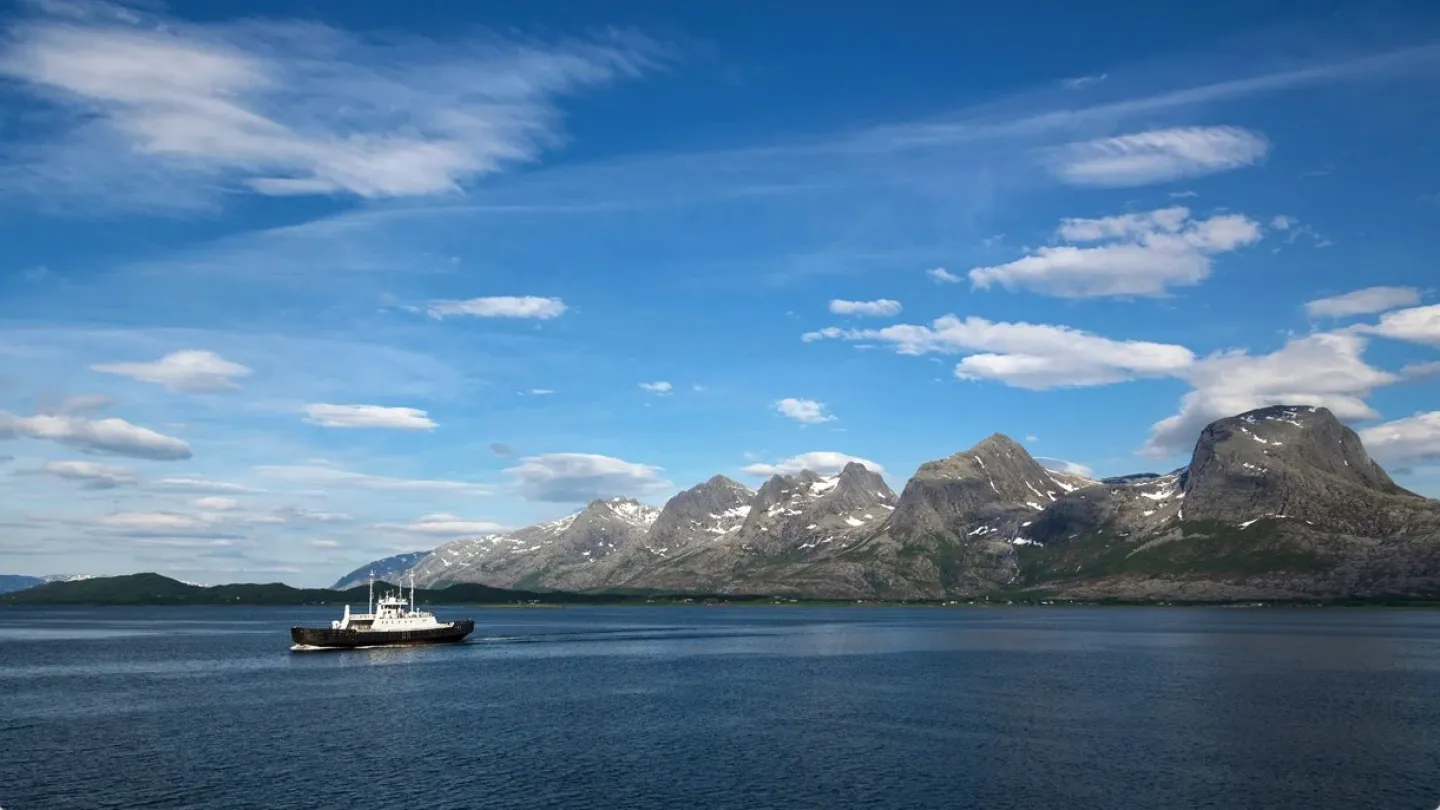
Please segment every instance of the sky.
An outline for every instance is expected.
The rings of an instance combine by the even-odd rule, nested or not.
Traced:
[[[1440,9],[1424,3],[1217,2],[1186,8],[1138,3],[785,3],[744,14],[721,2],[550,2],[483,4],[149,2],[139,5],[43,0],[3,5],[0,24],[0,572],[36,574],[157,572],[194,582],[273,581],[320,586],[373,558],[562,516],[595,497],[630,496],[654,504],[719,472],[756,487],[770,474],[866,462],[899,489],[918,466],[1002,431],[1053,466],[1104,476],[1181,467],[1208,421],[1274,403],[1326,406],[1352,427],[1404,487],[1440,497]]]

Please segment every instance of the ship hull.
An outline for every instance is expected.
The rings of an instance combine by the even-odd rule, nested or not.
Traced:
[[[379,631],[365,631],[346,629],[291,627],[292,642],[298,647],[325,649],[350,649],[377,646],[402,646],[455,643],[461,641],[473,631],[474,621],[469,619],[451,622],[442,627],[411,630]]]

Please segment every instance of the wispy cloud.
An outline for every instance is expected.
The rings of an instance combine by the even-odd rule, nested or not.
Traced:
[[[30,144],[28,163],[20,168],[28,179],[50,183],[51,191],[93,192],[95,184],[109,184],[108,195],[157,173],[195,178],[186,195],[138,201],[188,206],[207,199],[198,186],[233,183],[270,195],[349,193],[367,198],[447,193],[507,165],[534,160],[546,148],[560,142],[557,97],[624,79],[637,78],[670,59],[666,48],[634,32],[608,31],[589,39],[545,43],[483,34],[453,46],[419,38],[360,38],[314,22],[248,20],[244,22],[194,23],[136,11],[122,17],[97,15],[69,19],[42,13],[20,21],[10,29],[9,46],[0,54],[0,73],[72,116],[50,144]],[[81,181],[76,168],[101,170],[89,188],[54,189],[55,184]],[[5,174],[13,187],[19,170]],[[115,156],[110,167],[98,155]]]
[[[235,390],[240,387],[235,380],[252,374],[251,368],[227,360],[213,352],[202,350],[185,350],[171,353],[154,362],[133,362],[97,364],[90,367],[95,371],[129,377],[136,380],[162,385],[168,390],[180,392],[206,392]]]
[[[366,490],[395,491],[424,491],[478,494],[488,494],[492,489],[485,485],[461,481],[426,479],[409,479],[367,474],[326,465],[314,464],[295,465],[262,465],[255,468],[255,473],[261,477],[280,482],[314,485],[327,488],[350,488]]]
[[[1143,185],[1227,171],[1251,165],[1261,160],[1269,150],[1268,140],[1257,133],[1233,127],[1191,127],[1149,131],[1071,144],[1056,150],[1053,156],[1054,168],[1058,176],[1067,182],[1078,185],[1120,187]]]
[[[466,316],[486,318],[526,318],[546,320],[558,317],[568,309],[561,299],[532,296],[501,296],[476,298],[461,300],[445,300],[432,302],[427,309],[428,316],[438,319],[456,316]]]
[[[423,516],[413,521],[402,523],[388,523],[380,524],[376,527],[383,530],[442,537],[486,534],[504,530],[503,525],[494,522],[470,520],[446,513],[436,513]]]
[[[641,389],[654,394],[664,396],[673,393],[673,384],[667,381],[654,381],[652,382],[643,382],[638,384]]]
[[[408,407],[391,407],[372,405],[346,405],[313,403],[303,406],[307,422],[324,427],[339,428],[376,428],[406,430],[433,430],[437,425],[424,410]]]
[[[941,267],[936,267],[926,271],[926,275],[935,282],[941,284],[951,284],[960,283],[963,279]]]
[[[1306,314],[1313,318],[1340,318],[1357,315],[1377,313],[1417,304],[1420,299],[1419,289],[1412,287],[1390,286],[1376,286],[1329,297],[1309,301],[1305,305]]]
[[[1136,378],[1174,376],[1184,372],[1194,361],[1194,353],[1182,346],[1140,341],[1117,341],[1064,326],[1022,323],[995,323],[982,318],[945,315],[928,326],[901,324],[880,329],[846,330],[832,327],[803,335],[804,342],[831,339],[888,343],[900,354],[918,355],[930,353],[953,354],[978,351],[961,359],[953,371],[958,378],[972,380],[996,380],[1015,387],[1037,390],[1054,388],[1104,385]]]
[[[45,473],[64,479],[79,482],[85,489],[101,490],[136,484],[138,479],[133,469],[124,466],[101,464],[93,462],[67,460],[46,462],[40,469]]]

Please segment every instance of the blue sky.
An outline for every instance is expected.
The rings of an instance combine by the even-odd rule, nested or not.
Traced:
[[[789,3],[762,16],[711,3],[347,4],[182,3],[131,7],[52,0],[7,6],[0,56],[0,428],[0,572],[160,572],[202,582],[276,580],[319,585],[370,558],[567,513],[589,496],[630,494],[652,503],[719,472],[756,485],[767,473],[867,459],[899,488],[917,465],[1003,431],[1042,455],[1107,475],[1180,466],[1206,421],[1273,402],[1325,405],[1354,426],[1405,486],[1440,496],[1440,299],[1435,288],[1440,196],[1440,14],[1422,4],[1220,3],[1190,10],[1135,4],[1012,3],[985,10],[925,3]]]

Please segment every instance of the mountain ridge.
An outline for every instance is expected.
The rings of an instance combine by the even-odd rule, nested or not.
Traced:
[[[808,470],[769,477],[756,491],[719,475],[676,495],[660,509],[626,499],[601,499],[558,521],[440,546],[413,569],[425,584],[470,580],[494,586],[595,590],[622,588],[724,593],[763,593],[843,598],[949,598],[1028,589],[1092,598],[1169,598],[1186,593],[1231,598],[1381,595],[1414,596],[1440,594],[1440,503],[1400,488],[1367,454],[1358,436],[1322,407],[1272,406],[1217,420],[1203,430],[1188,464],[1167,474],[1139,473],[1096,480],[1047,468],[1005,434],[991,434],[965,450],[922,464],[897,496],[877,473],[854,461],[831,476]]]

